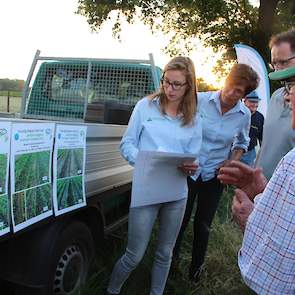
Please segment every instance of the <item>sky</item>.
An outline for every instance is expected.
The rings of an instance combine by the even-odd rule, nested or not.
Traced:
[[[1,44],[0,65],[0,79],[6,78],[13,79],[26,79],[34,56],[38,48],[41,52],[41,56],[62,57],[116,58],[139,59],[148,59],[148,54],[153,53],[155,64],[162,67],[169,61],[170,57],[164,54],[161,49],[167,44],[167,38],[160,34],[152,35],[148,28],[139,22],[134,25],[127,25],[123,27],[121,42],[112,38],[111,23],[105,24],[99,33],[92,33],[85,17],[75,14],[78,4],[76,0],[0,0],[0,9]],[[219,56],[209,49],[202,46],[200,42],[196,42],[196,48],[190,55],[195,64],[197,76],[203,77],[207,83],[220,86],[217,77],[212,73],[212,69]]]

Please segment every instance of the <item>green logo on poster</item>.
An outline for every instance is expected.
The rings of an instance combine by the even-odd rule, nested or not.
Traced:
[[[0,129],[0,137],[1,137],[7,134],[7,129],[3,128],[4,129]]]

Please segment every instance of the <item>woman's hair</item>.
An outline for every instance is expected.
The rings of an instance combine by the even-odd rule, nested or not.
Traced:
[[[259,81],[260,80],[258,74],[249,66],[245,64],[234,64],[234,65],[231,70],[225,81],[225,84],[240,85],[244,85],[245,87],[245,91],[244,96],[245,96],[258,87]]]
[[[172,70],[178,70],[182,72],[185,76],[186,80],[186,90],[184,94],[183,98],[179,105],[177,113],[182,115],[182,120],[183,126],[193,124],[197,108],[197,97],[196,90],[197,92],[194,64],[190,58],[186,57],[179,56],[172,59],[168,63],[164,68],[163,77],[167,71]],[[162,83],[158,91],[150,95],[149,98],[152,99],[159,96],[160,102],[160,106],[163,113],[165,113],[165,107],[168,103],[168,99],[167,99]]]

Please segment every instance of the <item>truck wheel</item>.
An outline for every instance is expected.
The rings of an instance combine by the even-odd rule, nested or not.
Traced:
[[[72,295],[77,294],[80,287],[86,280],[88,272],[94,253],[94,244],[92,235],[87,225],[81,222],[73,220],[65,220],[52,226],[42,232],[38,231],[30,241],[34,244],[39,242],[40,252],[31,257],[27,260],[40,261],[42,262],[32,263],[30,268],[26,270],[28,272],[40,282],[40,287],[33,287],[33,284],[29,285],[17,284],[13,285],[13,295]],[[42,238],[42,233],[46,235]]]
[[[80,287],[86,280],[90,264],[94,254],[93,239],[90,230],[84,223],[75,221],[64,228],[59,238],[55,247],[53,247],[55,253],[49,258],[54,262],[52,268],[51,279],[53,274],[52,284],[49,282],[48,294],[61,295],[70,295],[75,294]]]

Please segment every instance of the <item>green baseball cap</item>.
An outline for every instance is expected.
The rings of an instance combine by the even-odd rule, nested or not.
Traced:
[[[293,66],[282,70],[276,71],[269,73],[269,76],[270,80],[278,80],[282,81],[289,80],[294,80],[290,78],[294,78],[295,80],[295,66]]]

